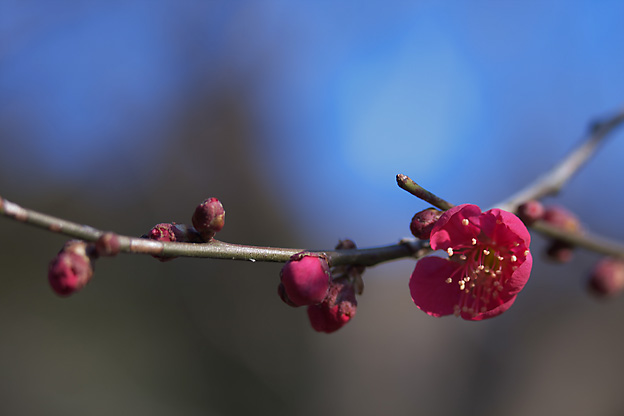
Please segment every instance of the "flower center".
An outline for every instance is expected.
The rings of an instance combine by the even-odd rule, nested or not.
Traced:
[[[509,247],[499,245],[487,238],[482,241],[472,238],[471,245],[463,245],[448,249],[447,251],[452,260],[459,262],[462,266],[455,274],[447,279],[445,283],[457,285],[460,292],[459,301],[454,307],[454,314],[458,316],[463,313],[474,317],[503,303],[499,297],[512,273],[516,270],[519,265],[518,258]],[[520,248],[520,242],[513,248]]]

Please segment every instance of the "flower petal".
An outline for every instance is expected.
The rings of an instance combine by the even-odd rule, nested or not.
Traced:
[[[515,300],[517,296],[512,296],[509,300],[492,309],[486,311],[475,316],[466,315],[462,314],[462,318],[466,320],[478,321],[490,318],[497,316],[501,314],[511,307]]]
[[[515,270],[505,284],[505,289],[503,294],[513,295],[514,296],[521,291],[529,279],[532,266],[532,257],[530,251],[526,257],[525,261]]]
[[[454,207],[443,213],[432,230],[430,239],[431,245],[434,250],[446,250],[450,247],[455,247],[461,245],[470,245],[473,238],[479,235],[479,218],[481,211],[478,206],[469,204],[463,204]],[[465,225],[463,219],[468,219],[468,224]]]
[[[490,213],[493,215],[505,225],[510,230],[520,238],[524,243],[527,248],[530,246],[530,234],[527,228],[523,222],[514,214],[500,209],[491,209],[485,213]],[[494,236],[495,238],[498,236]]]
[[[457,283],[446,283],[446,279],[460,271],[460,265],[454,262],[439,257],[431,256],[422,259],[418,261],[410,279],[409,285],[412,298],[417,307],[428,314],[436,317],[453,314],[454,308],[458,303],[460,293]]]

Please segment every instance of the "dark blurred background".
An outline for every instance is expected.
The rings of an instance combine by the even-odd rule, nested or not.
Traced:
[[[616,1],[341,2],[173,1],[36,1],[0,0],[0,195],[28,207],[123,234],[140,235],[160,221],[188,222],[195,205],[211,195],[221,198],[227,210],[227,224],[219,237],[225,241],[288,247],[331,248],[341,238],[352,238],[361,246],[388,244],[408,235],[411,215],[427,206],[396,187],[394,175],[404,173],[452,202],[492,206],[548,169],[578,143],[590,122],[624,106],[624,2]],[[0,218],[0,413],[60,415],[308,415],[323,414],[524,415],[529,414],[620,415],[624,410],[621,380],[624,369],[624,298],[602,303],[586,294],[586,276],[599,255],[580,251],[569,265],[557,266],[543,260],[544,239],[534,235],[535,264],[532,278],[512,309],[498,318],[478,323],[428,317],[412,304],[407,285],[414,261],[405,260],[368,269],[356,319],[332,336],[313,332],[303,309],[290,309],[275,295],[280,265],[191,259],[160,263],[150,257],[125,255],[98,261],[95,278],[84,291],[68,299],[57,298],[47,285],[47,264],[67,239]],[[618,131],[554,201],[578,213],[585,228],[624,241],[622,177],[623,131]]]

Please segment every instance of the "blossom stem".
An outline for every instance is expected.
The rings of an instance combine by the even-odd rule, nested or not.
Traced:
[[[455,206],[454,205],[446,201],[429,191],[425,189],[419,185],[409,177],[403,174],[398,174],[396,178],[398,186],[403,189],[415,196],[444,211],[445,211]]]
[[[143,238],[117,235],[120,252],[155,255],[162,257],[193,257],[270,262],[287,262],[292,255],[305,250],[298,248],[285,248],[244,245],[228,243],[214,239],[207,243],[164,242]],[[328,257],[330,264],[334,266],[348,264],[371,266],[384,262],[409,257],[419,258],[430,252],[428,241],[416,240],[405,240],[397,244],[365,249],[333,250],[317,250],[312,252],[324,253]],[[0,214],[11,219],[53,232],[92,242],[97,241],[104,231],[25,208],[0,197]]]

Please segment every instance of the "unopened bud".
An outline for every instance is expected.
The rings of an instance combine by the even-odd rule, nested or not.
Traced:
[[[543,216],[543,220],[555,227],[568,232],[581,232],[581,227],[580,222],[575,214],[560,206],[551,206],[546,208]]]
[[[207,199],[199,205],[197,207],[192,218],[192,224],[206,242],[213,238],[215,234],[223,228],[225,220],[225,211],[222,204],[218,199],[213,197]]]
[[[89,282],[93,275],[93,256],[91,255],[92,247],[85,242],[80,240],[71,240],[65,244],[63,248],[49,264],[48,273],[49,282],[53,290],[60,296],[67,296],[75,292],[80,290]]]
[[[293,255],[291,258],[283,267],[280,274],[281,285],[283,289],[278,288],[278,292],[284,301],[291,306],[300,306],[317,304],[323,301],[328,291],[331,278],[329,267],[325,256],[318,254],[314,254],[307,252],[304,252]]]
[[[621,293],[624,289],[624,261],[613,258],[605,257],[596,264],[590,276],[589,285],[590,290],[595,294],[601,296],[613,296]]]
[[[343,279],[332,282],[328,293],[324,301],[319,304],[309,306],[307,311],[310,322],[313,329],[319,332],[331,333],[341,328],[355,316],[357,308],[357,302],[353,286]]]
[[[543,218],[545,213],[545,209],[542,203],[536,200],[529,200],[518,207],[517,213],[519,218],[526,224],[529,225]]]
[[[412,233],[416,238],[424,240],[429,239],[432,230],[435,224],[438,220],[442,214],[442,212],[434,208],[428,208],[415,214],[412,219],[410,225],[410,229]]]
[[[542,220],[563,231],[574,233],[580,233],[582,229],[580,222],[576,216],[566,209],[560,206],[551,206],[546,208]],[[572,259],[574,246],[570,243],[555,239],[551,243],[546,252],[547,256],[551,259],[557,262],[562,263],[568,262]]]
[[[158,241],[167,242],[186,242],[186,233],[182,230],[174,223],[161,223],[156,225],[145,235],[143,237]],[[163,262],[172,260],[177,257],[170,257],[160,256],[154,255],[153,257]]]

